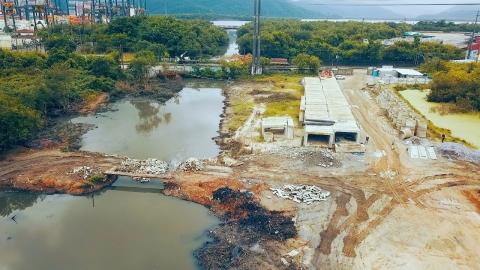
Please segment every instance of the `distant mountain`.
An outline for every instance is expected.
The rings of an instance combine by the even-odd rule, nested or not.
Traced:
[[[476,6],[462,7],[458,6],[460,7],[454,7],[446,11],[435,14],[422,15],[416,18],[419,20],[434,20],[467,21],[474,21],[477,10],[478,9],[480,9],[480,6]]]
[[[207,16],[217,16],[223,18],[234,17],[251,17],[253,13],[253,0],[147,0],[147,9],[150,14],[188,15]],[[266,17],[304,18],[315,18],[322,15],[318,12],[309,10],[297,5],[289,0],[262,0],[262,14]]]
[[[381,7],[369,6],[351,6],[319,5],[314,5],[310,4],[314,1],[308,0],[295,0],[293,3],[308,10],[321,14],[320,18],[343,19],[389,19],[393,20],[398,19],[403,19],[405,17],[392,11]]]

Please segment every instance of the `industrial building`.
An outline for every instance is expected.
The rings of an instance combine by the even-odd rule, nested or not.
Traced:
[[[300,115],[299,119],[304,125],[304,145],[323,145],[332,148],[337,144],[349,143],[358,146],[360,129],[353,115],[349,104],[334,77],[305,77],[302,82],[305,89],[305,94],[301,100]]]
[[[413,69],[397,68],[392,67],[394,66],[382,66],[382,68],[379,68],[379,76],[382,77],[406,78],[423,78],[424,76],[425,75]]]

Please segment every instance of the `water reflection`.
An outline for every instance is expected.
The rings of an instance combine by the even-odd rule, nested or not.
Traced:
[[[18,196],[18,193],[12,192],[0,192],[0,216],[5,217],[9,216],[16,211],[25,209],[32,206],[36,203],[38,199],[43,197],[36,194],[30,193],[25,193],[24,192],[22,196]]]
[[[138,101],[140,100],[133,101],[133,100],[129,102],[138,110],[138,115],[141,121],[135,126],[137,131],[143,133],[148,133],[157,128],[162,121],[158,114],[160,109],[150,102],[148,101]]]
[[[93,209],[92,197],[76,197],[65,195],[49,195],[43,200],[35,201],[29,194],[19,193],[11,195],[10,202],[15,201],[13,208],[28,205],[26,209],[18,212],[21,217],[17,223],[0,221],[0,269],[15,270],[62,270],[67,269],[71,270],[136,269],[196,269],[191,252],[207,239],[200,237],[204,231],[218,222],[215,218],[209,215],[207,209],[202,206],[167,197],[157,193],[145,193],[108,190],[95,196]],[[0,209],[4,214],[10,212],[2,205]]]
[[[156,158],[175,163],[191,157],[206,158],[215,157],[219,152],[219,148],[212,139],[217,135],[224,99],[221,88],[203,88],[199,89],[185,88],[178,96],[163,104],[148,99],[120,100],[110,105],[112,110],[96,115],[76,118],[71,121],[93,124],[98,127],[90,131],[82,137],[82,150],[107,153],[143,159],[148,158]]]

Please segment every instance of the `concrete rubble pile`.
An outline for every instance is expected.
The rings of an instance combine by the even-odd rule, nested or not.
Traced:
[[[75,168],[69,173],[71,174],[75,174],[79,175],[85,180],[94,174],[94,170],[90,167],[86,166],[82,166],[80,167]]]
[[[450,142],[446,142],[448,143],[443,143],[439,145],[438,149],[442,155],[447,157],[450,158],[463,160],[472,162],[480,164],[480,150],[474,150],[467,147],[462,144]]]
[[[169,167],[168,163],[157,159],[153,159],[141,160],[126,158],[116,170],[117,171],[139,174],[154,175],[159,175],[164,174],[168,172]]]
[[[340,166],[340,162],[335,156],[333,151],[329,149],[321,148],[301,147],[279,146],[275,146],[264,150],[263,153],[269,154],[273,154],[292,159],[304,161],[309,161],[313,162],[317,165],[324,168],[336,167]]]
[[[387,170],[387,171],[380,172],[380,177],[384,179],[393,179],[395,178],[397,174],[396,172],[391,170]]]
[[[411,137],[416,136],[420,138],[426,138],[427,134],[427,129],[428,121],[421,116],[416,113],[406,104],[393,92],[388,90],[384,90],[377,96],[377,101],[381,108],[385,110],[388,117],[392,122],[394,126],[400,133],[401,139],[406,139]]]
[[[315,186],[303,185],[285,185],[281,188],[270,188],[273,194],[281,198],[286,199],[292,200],[298,203],[304,203],[308,205],[313,204],[311,203],[317,202],[326,201],[330,195],[329,191],[322,190],[321,188]]]
[[[195,158],[189,158],[180,164],[178,168],[183,171],[188,172],[194,172],[203,170],[204,166],[203,162]]]

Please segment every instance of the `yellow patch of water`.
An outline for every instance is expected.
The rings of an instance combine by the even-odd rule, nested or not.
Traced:
[[[411,90],[405,90],[398,93],[407,100],[414,108],[429,120],[436,126],[442,128],[450,130],[453,136],[464,140],[477,148],[480,148],[480,113],[457,113],[445,114],[443,115],[433,109],[442,104],[436,103],[428,102],[426,98],[429,91]]]

